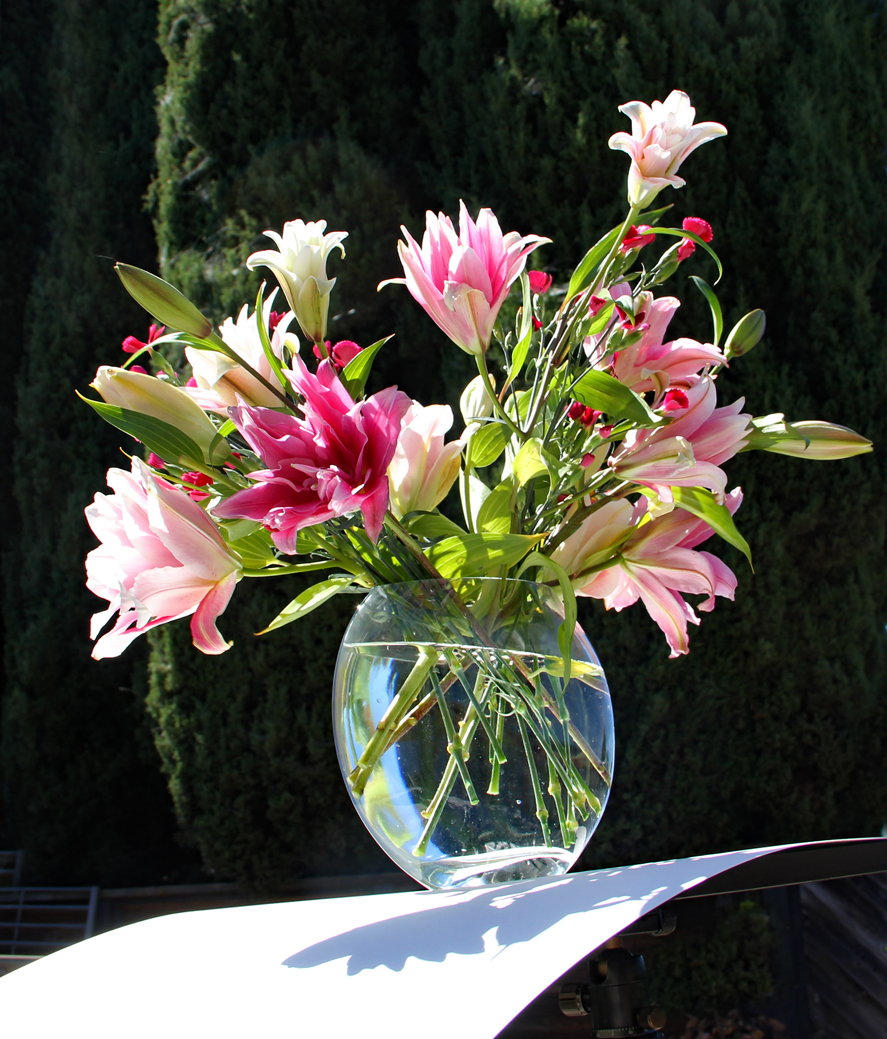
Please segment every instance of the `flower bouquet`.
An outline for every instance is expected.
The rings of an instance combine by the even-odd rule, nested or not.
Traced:
[[[613,774],[612,719],[603,671],[577,623],[576,595],[594,597],[618,612],[640,600],[665,635],[672,657],[688,652],[688,625],[700,622],[684,595],[698,595],[703,613],[735,593],[736,577],[720,558],[698,547],[716,534],[752,559],[733,518],[743,494],[729,487],[723,464],[740,451],[763,450],[812,459],[837,459],[871,450],[870,442],[842,426],[747,413],[742,399],[718,405],[717,374],[761,341],[765,314],[752,310],[726,334],[715,288],[693,276],[711,309],[709,341],[667,337],[678,299],[653,293],[700,249],[721,269],[707,221],[690,216],[678,228],[664,224],[670,207],[650,209],[662,190],[684,184],[677,171],[694,148],[727,132],[719,123],[699,123],[687,95],[675,90],[663,103],[622,105],[633,126],[608,142],[631,157],[626,219],[593,244],[565,284],[526,266],[528,256],[549,239],[503,231],[493,213],[483,208],[475,221],[462,204],[458,232],[449,217],[430,213],[421,245],[404,229],[398,248],[404,276],[379,285],[403,284],[439,328],[477,363],[477,373],[461,394],[462,432],[447,441],[454,417],[449,405],[416,403],[395,387],[365,394],[372,363],[386,343],[328,342],[329,253],[343,250],[346,233],[296,219],[268,236],[277,247],[250,255],[248,268],[270,268],[280,285],[217,329],[174,287],[142,270],[117,264],[124,287],[156,319],[147,341],[125,340],[126,364],[100,368],[92,385],[102,399],[87,401],[102,417],[143,444],[147,456],[107,473],[112,496],[97,494],[86,516],[102,544],[87,557],[87,586],[109,604],[92,621],[93,657],[115,656],[145,630],[190,615],[194,646],[211,655],[229,650],[216,624],[241,579],[318,572],[319,579],[269,622],[267,632],[301,618],[338,593],[369,592],[345,635],[337,669],[334,713],[340,759],[355,804],[380,844],[406,869],[430,885],[490,882],[563,871],[577,858],[603,811]],[[193,375],[182,377],[162,354],[164,344],[182,348]],[[460,523],[438,509],[455,484],[461,501]],[[518,296],[513,322],[499,319],[512,288]]]

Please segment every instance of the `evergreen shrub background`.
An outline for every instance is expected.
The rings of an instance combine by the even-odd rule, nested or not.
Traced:
[[[723,121],[731,134],[693,154],[683,170],[689,184],[661,200],[712,222],[727,276],[718,288],[728,326],[754,306],[768,311],[767,339],[718,380],[723,402],[746,394],[750,411],[845,422],[876,441],[875,455],[832,465],[747,454],[728,467],[748,496],[737,518],[754,551],[756,575],[727,547],[722,551],[741,579],[736,603],[722,602],[691,637],[691,656],[670,662],[662,636],[639,606],[618,616],[587,603],[582,620],[602,656],[614,694],[619,752],[613,798],[583,863],[586,867],[775,842],[877,833],[885,817],[885,580],[884,408],[887,205],[884,164],[887,129],[883,4],[864,0],[750,0],[746,3],[634,0],[382,0],[370,7],[355,0],[176,0],[104,5],[84,31],[65,0],[54,0],[48,79],[10,57],[0,85],[11,102],[21,161],[4,160],[0,175],[19,205],[22,263],[4,256],[2,298],[17,332],[3,349],[19,372],[13,450],[17,511],[4,530],[7,669],[1,749],[7,814],[2,840],[28,849],[38,875],[55,879],[192,875],[192,852],[174,848],[168,797],[145,745],[150,724],[175,806],[179,839],[194,845],[211,876],[269,889],[306,872],[384,869],[337,783],[326,699],[335,648],[354,601],[345,597],[279,633],[252,638],[296,588],[242,585],[221,626],[237,648],[217,661],[198,657],[182,624],[153,636],[147,682],[140,647],[119,662],[91,663],[84,631],[95,602],[81,589],[81,559],[92,543],[81,516],[119,442],[70,394],[148,322],[128,305],[102,255],[153,265],[219,320],[255,296],[261,280],[243,263],[265,231],[299,215],[350,231],[333,298],[331,336],[367,343],[395,330],[377,363],[374,388],[396,382],[423,402],[456,398],[470,362],[441,335],[402,289],[375,285],[399,273],[394,244],[401,221],[420,234],[425,209],[492,206],[505,228],[548,235],[554,243],[535,257],[557,277],[565,275],[592,241],[619,219],[628,159],[607,149],[608,136],[629,125],[615,106],[634,97],[650,101],[677,86],[689,92],[701,119]],[[711,321],[686,272],[714,280],[714,266],[699,252],[665,288],[684,300],[672,330],[704,340]],[[21,13],[10,37],[26,46],[33,26]],[[147,184],[154,238],[139,205]],[[24,93],[35,101],[27,116],[15,103]]]

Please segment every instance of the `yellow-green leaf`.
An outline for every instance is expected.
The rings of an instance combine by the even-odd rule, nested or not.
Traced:
[[[343,590],[355,583],[355,578],[350,575],[336,575],[314,585],[304,591],[289,603],[266,628],[257,634],[263,634],[281,627],[306,615]]]
[[[516,564],[544,538],[545,534],[535,535],[484,533],[473,533],[458,537],[449,537],[426,550],[426,555],[443,577],[485,576],[502,567],[509,567]]]

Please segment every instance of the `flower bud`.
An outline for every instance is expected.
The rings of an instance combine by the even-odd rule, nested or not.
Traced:
[[[103,366],[98,369],[92,386],[108,404],[157,419],[177,429],[191,439],[202,451],[205,459],[215,464],[231,454],[226,441],[218,439],[216,427],[204,412],[185,391],[149,375],[141,374],[112,366]]]
[[[814,460],[836,460],[870,452],[872,448],[872,442],[854,431],[844,427],[817,420],[791,422],[791,427],[806,440],[790,439],[780,440],[765,449],[771,452]]]
[[[466,426],[477,419],[489,417],[492,413],[493,407],[491,397],[484,389],[481,375],[477,375],[464,389],[460,397],[460,410]],[[490,374],[490,383],[495,392],[495,378]]]
[[[202,339],[208,337],[212,331],[212,324],[205,318],[191,301],[171,285],[159,278],[134,266],[118,263],[115,269],[125,288],[134,299],[150,314],[163,324]]]
[[[766,320],[764,310],[756,309],[745,315],[734,327],[728,337],[725,345],[724,352],[728,360],[741,356],[747,353],[757,345],[763,336],[766,328]]]

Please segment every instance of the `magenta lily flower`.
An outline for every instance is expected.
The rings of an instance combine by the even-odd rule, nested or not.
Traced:
[[[487,350],[497,316],[511,286],[524,270],[527,255],[550,239],[534,235],[522,237],[516,232],[502,233],[498,221],[490,209],[481,209],[476,223],[471,219],[464,202],[460,202],[460,228],[458,236],[449,217],[426,212],[426,233],[420,247],[407,230],[401,227],[407,243],[398,242],[398,251],[406,277],[387,280],[379,285],[404,284],[432,319],[453,342],[468,353],[479,355]]]
[[[94,503],[85,510],[88,522],[102,544],[87,555],[86,563],[88,589],[109,602],[108,608],[92,617],[90,637],[95,639],[115,613],[119,613],[116,625],[96,642],[91,656],[96,659],[118,656],[136,637],[156,626],[190,615],[193,644],[204,653],[216,656],[230,648],[217,629],[216,620],[227,606],[242,569],[240,560],[229,550],[209,516],[183,491],[154,474],[141,460],[133,457],[131,473],[112,467],[106,477],[114,495],[95,494]]]
[[[344,388],[331,361],[322,361],[314,375],[296,354],[288,379],[303,398],[304,418],[248,405],[230,409],[231,418],[267,468],[249,475],[257,483],[214,506],[213,514],[220,518],[249,518],[263,523],[280,551],[294,555],[298,530],[361,510],[366,530],[373,542],[378,539],[389,502],[388,468],[395,451],[404,416],[412,401],[394,386],[356,403]]]

